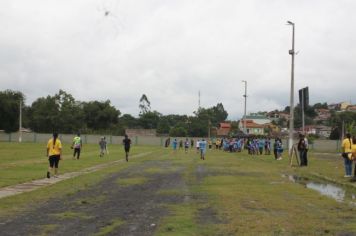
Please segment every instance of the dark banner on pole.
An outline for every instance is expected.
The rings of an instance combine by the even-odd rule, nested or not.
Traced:
[[[309,91],[308,87],[306,87],[304,88],[299,90],[299,104],[301,105],[303,101],[305,103],[303,104],[304,106],[305,107],[309,106]]]

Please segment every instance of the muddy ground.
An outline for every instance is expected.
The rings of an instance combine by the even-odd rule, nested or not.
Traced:
[[[204,201],[203,197],[195,195],[189,192],[187,185],[183,176],[185,169],[176,165],[173,167],[171,161],[148,161],[144,163],[136,165],[119,172],[109,174],[104,180],[93,186],[69,196],[53,199],[47,202],[39,204],[28,211],[9,219],[0,219],[0,229],[1,235],[93,235],[105,232],[102,230],[112,226],[107,235],[153,235],[159,226],[161,219],[170,214],[165,204],[180,204],[189,201]],[[207,223],[211,223],[216,219],[214,210],[208,209],[201,209],[201,213],[197,215],[197,221],[202,224]],[[128,185],[126,186],[118,184],[118,179],[136,178],[143,177],[148,180],[142,184]],[[199,166],[195,169],[198,182],[204,177],[204,168]],[[161,194],[163,190],[177,190],[182,194]],[[169,171],[145,171],[153,168],[154,169],[165,170],[169,169]],[[122,224],[115,225],[119,220]],[[203,213],[206,217],[200,217]]]

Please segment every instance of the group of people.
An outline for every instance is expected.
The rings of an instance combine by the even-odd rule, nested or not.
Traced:
[[[273,150],[275,160],[282,160],[282,155],[284,150],[283,146],[282,139],[278,137],[273,140],[269,137],[263,136],[249,136],[251,137],[221,138],[212,138],[207,140],[201,139],[197,140],[195,145],[197,152],[201,154],[205,159],[205,154],[207,149],[212,149],[221,150],[229,152],[240,152],[247,149],[247,153],[251,155],[271,155]],[[300,134],[299,139],[297,146],[300,163],[300,166],[308,166],[308,157],[307,157],[309,146],[308,139],[304,135]],[[187,154],[189,147],[193,149],[194,143],[193,139],[188,140],[188,137],[185,141],[181,140],[178,141],[176,138],[172,141],[172,146],[173,150],[182,149],[184,148]],[[166,141],[165,147],[168,147],[170,144],[170,137]]]
[[[57,179],[58,173],[59,162],[62,156],[62,143],[58,137],[58,133],[54,132],[52,137],[47,141],[46,155],[49,161],[49,165],[46,176],[48,179],[52,176]],[[81,152],[82,146],[82,140],[79,132],[73,139],[73,141],[71,145],[71,149],[73,149],[73,159],[79,160]],[[122,142],[125,152],[125,158],[128,163],[129,154],[131,143],[131,138],[130,140],[126,134]],[[99,142],[100,152],[99,157],[103,157],[105,153],[108,154],[107,142],[105,137],[101,137]]]
[[[240,152],[246,149],[249,155],[271,155],[272,140],[268,137],[257,136],[247,138],[239,137],[235,138],[209,139],[208,141],[204,139],[200,139],[196,141],[196,150],[202,160],[205,160],[206,151],[208,148],[233,152]],[[342,157],[344,158],[345,174],[346,178],[352,177],[356,182],[356,136],[352,137],[350,134],[346,134],[346,138],[342,141]],[[53,133],[53,137],[47,143],[47,155],[49,162],[49,166],[47,172],[47,178],[53,177],[57,177],[58,173],[58,167],[62,154],[62,144],[58,137],[58,133]],[[300,134],[297,146],[300,162],[300,166],[308,166],[308,157],[307,157],[309,146],[308,140],[304,135]],[[73,159],[79,160],[83,143],[79,133],[73,138],[73,141],[71,147],[73,150]],[[188,140],[188,137],[185,141],[181,140],[179,141],[175,138],[172,143],[173,150],[176,151],[178,147],[184,149],[187,154],[189,148],[194,148],[194,140],[192,139]],[[276,160],[282,160],[283,144],[281,138],[275,138],[273,145],[273,152]],[[100,152],[99,156],[102,157],[106,154],[108,154],[107,142],[105,137],[101,137],[99,142]],[[126,161],[128,161],[129,154],[131,143],[131,141],[126,134],[122,142],[124,147]],[[170,139],[167,139],[165,145],[167,148],[170,144]],[[354,172],[352,176],[353,163],[355,163]]]
[[[349,178],[353,177],[352,180],[352,181],[356,181],[356,136],[351,137],[351,134],[347,133],[346,136],[346,137],[342,142],[342,156],[344,160],[345,174],[345,176],[343,177]],[[354,172],[352,177],[352,175],[353,163],[355,163]]]

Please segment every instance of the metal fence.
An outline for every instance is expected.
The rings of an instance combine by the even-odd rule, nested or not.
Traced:
[[[317,152],[340,152],[340,141],[336,140],[314,140],[313,144],[310,145],[310,150]],[[122,136],[102,135],[82,134],[81,136],[84,144],[97,144],[101,137],[105,136],[108,144],[121,144],[124,137]],[[130,137],[133,145],[143,145],[160,146],[164,146],[167,137],[138,136],[137,136],[133,136],[135,137]],[[52,136],[52,134],[34,133],[22,133],[22,142],[42,143],[46,143]],[[19,138],[19,133],[6,133],[0,132],[0,141],[5,142],[18,142]],[[73,134],[59,134],[60,140],[64,143],[71,143],[75,135]],[[171,143],[174,138],[178,140],[185,140],[187,137],[171,137]],[[283,143],[286,149],[288,149],[288,140],[284,138]],[[188,140],[193,139],[195,143],[199,138],[190,138],[189,136]]]

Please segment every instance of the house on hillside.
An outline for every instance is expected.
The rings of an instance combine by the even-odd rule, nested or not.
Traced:
[[[216,131],[217,136],[220,137],[224,137],[228,136],[230,131],[231,131],[231,125],[230,123],[222,122],[224,123],[220,123],[219,127]]]
[[[305,134],[309,134],[309,135],[311,134],[316,135],[317,133],[317,131],[315,130],[317,130],[315,125],[306,125],[304,128],[304,132]],[[294,130],[299,133],[303,133],[303,131],[302,127]]]
[[[246,132],[247,134],[256,135],[263,135],[265,134],[264,130],[265,128],[265,124],[260,124],[256,123],[252,120],[246,119]],[[243,119],[241,119],[239,123],[239,129],[242,130],[243,130],[245,123]]]
[[[348,102],[341,102],[340,105],[340,111],[346,111],[347,107],[349,107],[351,104]]]
[[[346,109],[346,111],[349,111],[356,112],[356,105],[349,105]]]
[[[257,124],[261,124],[262,125],[271,123],[272,120],[268,118],[268,117],[264,115],[254,114],[249,114],[251,115],[247,115],[246,118],[247,122],[248,120],[252,121]]]
[[[329,138],[332,130],[332,128],[328,126],[318,125],[320,126],[316,126],[316,134],[321,137],[325,138]]]
[[[317,115],[314,120],[317,121],[327,121],[331,116],[330,110],[328,109],[315,109],[315,111],[317,114]]]

